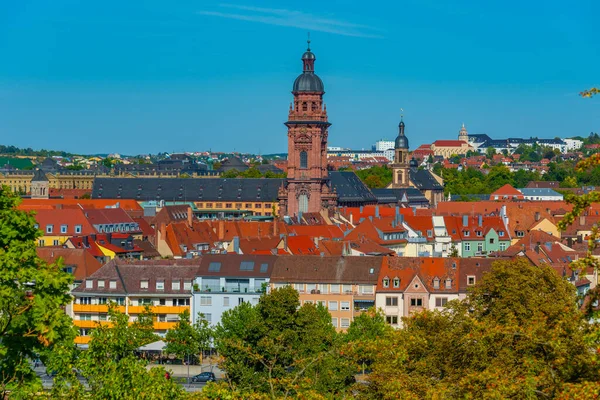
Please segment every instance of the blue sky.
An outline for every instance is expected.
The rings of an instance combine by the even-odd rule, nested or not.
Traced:
[[[26,147],[60,149],[82,153],[119,152],[129,154],[168,151],[230,150],[265,153],[286,152],[286,120],[294,78],[301,72],[300,58],[306,46],[306,32],[311,31],[312,48],[317,57],[316,71],[325,83],[327,109],[332,124],[329,145],[368,149],[377,138],[395,138],[401,107],[412,149],[439,138],[455,138],[463,121],[471,133],[486,133],[493,137],[566,137],[600,131],[600,98],[581,99],[577,92],[600,83],[600,37],[597,20],[600,10],[598,0],[558,1],[403,0],[382,2],[315,1],[291,2],[259,1],[89,1],[3,1],[0,12],[0,143]]]

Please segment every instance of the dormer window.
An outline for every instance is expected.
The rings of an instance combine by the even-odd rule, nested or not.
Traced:
[[[382,284],[384,288],[388,288],[390,283],[390,279],[388,277],[384,277],[386,278],[383,278]]]
[[[482,232],[478,230],[477,232],[476,230],[476,234],[479,238],[480,237],[482,236]]]
[[[446,279],[445,284],[445,288],[447,289],[451,289],[452,287],[452,280],[450,279]]]
[[[393,280],[393,287],[395,288],[399,288],[400,280],[398,277],[395,277]]]
[[[470,236],[470,232],[468,231],[463,231],[463,235],[466,237],[469,237]]]
[[[433,285],[434,289],[439,289],[440,287],[440,282],[439,278],[436,277],[433,281]]]
[[[499,231],[498,233],[499,237],[503,237],[504,236],[504,232],[503,231]]]
[[[433,234],[432,230],[427,230],[427,237],[431,238],[433,235]]]

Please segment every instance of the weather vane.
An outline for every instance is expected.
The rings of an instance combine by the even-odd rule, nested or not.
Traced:
[[[310,32],[307,32],[307,42],[308,46],[307,50],[310,51]]]

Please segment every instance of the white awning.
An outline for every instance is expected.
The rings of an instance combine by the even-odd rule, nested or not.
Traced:
[[[165,342],[161,340],[162,341],[157,341],[138,348],[137,350],[140,351],[161,351],[166,347],[166,343]]]

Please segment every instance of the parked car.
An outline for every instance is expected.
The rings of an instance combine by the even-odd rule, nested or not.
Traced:
[[[214,382],[216,381],[215,373],[211,372],[204,372],[197,375],[196,375],[191,378],[191,382],[197,383]]]

